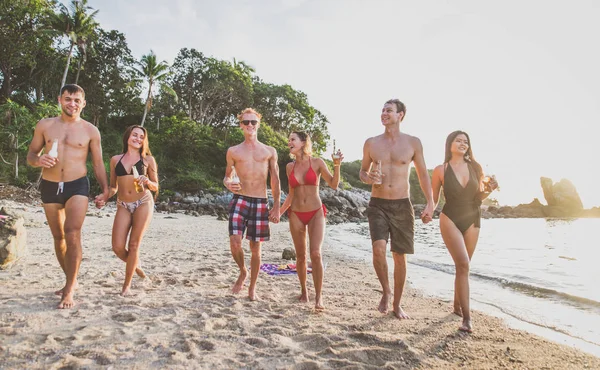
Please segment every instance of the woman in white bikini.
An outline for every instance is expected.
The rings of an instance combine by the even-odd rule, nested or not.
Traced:
[[[112,248],[115,254],[126,263],[126,271],[121,296],[131,295],[130,288],[134,272],[144,279],[145,274],[139,265],[139,248],[145,232],[151,220],[154,209],[154,200],[151,191],[158,192],[158,181],[157,164],[150,151],[146,128],[134,125],[127,128],[123,137],[123,153],[112,157],[110,163],[110,191],[109,198],[118,193],[117,202],[117,212],[114,220],[112,232]]]

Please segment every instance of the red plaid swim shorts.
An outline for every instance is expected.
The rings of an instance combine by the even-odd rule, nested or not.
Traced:
[[[268,202],[266,198],[256,198],[235,194],[230,204],[229,215],[229,235],[243,235],[246,230],[246,239],[253,241],[267,241],[270,239],[269,216]]]

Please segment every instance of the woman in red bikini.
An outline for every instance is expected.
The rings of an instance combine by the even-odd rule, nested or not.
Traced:
[[[280,210],[281,215],[290,207],[289,220],[290,230],[295,247],[297,260],[296,267],[301,287],[300,302],[309,302],[306,284],[307,276],[306,247],[306,237],[308,232],[310,256],[312,264],[312,272],[315,291],[315,309],[319,310],[324,309],[322,298],[323,266],[321,252],[321,247],[324,237],[326,209],[319,196],[319,177],[323,178],[331,188],[337,189],[340,179],[340,167],[343,156],[339,150],[334,157],[334,171],[333,176],[324,161],[319,158],[312,158],[312,145],[309,135],[303,132],[291,132],[288,143],[291,155],[296,161],[286,164],[286,173],[288,177],[289,193]]]

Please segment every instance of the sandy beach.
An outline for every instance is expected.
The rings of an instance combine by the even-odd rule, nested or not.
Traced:
[[[0,271],[0,369],[54,369],[103,368],[126,369],[166,368],[171,369],[219,369],[242,368],[278,369],[362,368],[477,369],[567,369],[600,368],[600,359],[582,352],[506,326],[500,319],[474,312],[475,333],[469,334],[457,332],[461,319],[451,313],[451,303],[422,296],[418,291],[406,289],[403,308],[413,319],[400,321],[390,314],[382,315],[376,309],[381,294],[380,285],[370,264],[343,256],[326,238],[323,251],[326,266],[324,287],[325,311],[316,312],[311,304],[300,304],[297,299],[300,290],[296,275],[272,276],[260,272],[257,292],[261,300],[252,303],[247,297],[247,289],[237,296],[230,292],[238,271],[229,251],[227,223],[208,216],[194,217],[181,214],[156,213],[141,248],[141,259],[148,278],[134,278],[132,298],[119,296],[126,266],[112,252],[110,243],[111,229],[115,210],[113,202],[103,210],[89,209],[83,232],[83,259],[79,276],[80,287],[75,297],[77,304],[72,310],[56,310],[59,299],[53,292],[64,285],[64,278],[54,254],[52,240],[41,206],[4,201],[0,204],[23,214],[28,234],[28,255],[10,270]],[[287,223],[272,225],[272,240],[263,245],[262,262],[282,264],[281,251],[292,244]],[[249,249],[244,241],[247,265],[249,261]],[[311,300],[315,296],[309,274]]]

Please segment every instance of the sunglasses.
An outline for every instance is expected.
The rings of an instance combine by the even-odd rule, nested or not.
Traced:
[[[257,120],[242,120],[242,123],[247,126],[247,125],[252,124],[254,126],[256,126],[258,122]]]

